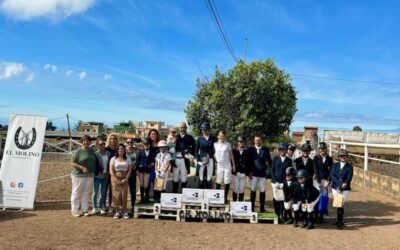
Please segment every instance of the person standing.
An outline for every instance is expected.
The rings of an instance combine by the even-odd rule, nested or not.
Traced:
[[[104,140],[100,139],[97,141],[98,151],[95,153],[97,158],[97,166],[95,175],[94,180],[94,186],[92,198],[92,203],[93,207],[92,214],[96,214],[100,213],[102,215],[106,214],[104,206],[106,197],[107,189],[109,184],[110,176],[109,169],[110,153],[104,149],[106,144]],[[97,199],[99,192],[100,187],[100,194],[99,207],[97,204]]]
[[[116,134],[115,133],[111,133],[108,137],[106,141],[106,151],[110,153],[110,159],[115,156],[117,152],[118,138]],[[108,208],[105,200],[105,205],[106,211],[109,210],[110,210],[112,203],[112,190],[111,179],[109,178],[108,182],[108,186],[107,191],[108,189]],[[111,211],[110,211],[108,212],[113,212]]]
[[[187,133],[187,126],[185,122],[181,122],[179,125],[179,130],[180,134],[176,136],[176,148],[175,146],[176,158],[175,163],[173,166],[173,193],[178,193],[179,183],[179,179],[180,177],[182,189],[187,187],[187,178],[190,171],[190,159],[185,158],[185,154],[195,155],[195,146],[196,148],[194,137],[188,134]]]
[[[129,179],[132,169],[132,162],[129,156],[127,156],[126,151],[125,145],[119,144],[116,156],[112,157],[110,161],[110,170],[111,180],[113,192],[112,207],[116,212],[114,215],[114,219],[118,219],[122,216],[125,220],[130,218],[127,209],[128,185]]]
[[[245,147],[245,143],[242,137],[240,135],[237,139],[238,146],[232,152],[236,168],[232,173],[233,173],[234,184],[233,197],[233,201],[244,201],[244,194],[246,183],[247,177],[250,169],[249,162],[249,156],[248,151]]]
[[[90,216],[88,210],[89,194],[93,187],[95,171],[97,163],[97,159],[94,151],[90,147],[91,139],[88,135],[84,135],[81,139],[82,146],[75,152],[72,158],[72,165],[73,169],[71,173],[72,184],[71,201],[71,214],[75,217],[81,216],[81,213],[79,211],[80,207],[84,216]]]
[[[287,151],[288,145],[285,143],[280,143],[278,147],[279,155],[274,157],[272,161],[271,172],[271,184],[273,191],[274,196],[273,199],[273,204],[275,213],[278,217],[278,222],[283,224],[284,220],[283,216],[284,214],[284,200],[276,200],[275,194],[278,189],[283,189],[283,183],[286,178],[286,169],[292,166],[292,160],[287,157]]]
[[[319,145],[318,150],[319,148],[319,154],[314,157],[313,161],[314,165],[315,179],[314,184],[319,190],[322,196],[328,193],[328,191],[325,187],[325,186],[328,181],[330,175],[330,171],[332,167],[333,163],[333,159],[329,156],[327,148],[327,144],[324,142],[320,142]],[[324,221],[323,217],[323,213],[320,213],[316,208],[316,215],[315,213],[316,219],[317,221],[321,223]],[[317,204],[318,208],[319,204]]]
[[[158,130],[156,129],[150,129],[148,133],[148,138],[150,138],[151,142],[151,150],[154,157],[159,153],[158,143],[160,140],[160,134]],[[150,172],[150,186],[154,186],[154,182],[156,175],[154,165],[153,163],[153,166]]]
[[[156,180],[162,180],[162,190],[154,190],[154,201],[159,204],[161,197],[161,193],[166,191],[166,190],[168,175],[172,160],[172,156],[171,155],[168,151],[168,145],[166,141],[165,140],[161,140],[158,144],[159,151],[160,151],[156,156],[155,160]]]
[[[294,162],[294,165],[297,171],[298,171],[301,169],[305,169],[307,172],[310,178],[307,178],[307,181],[311,182],[312,185],[312,179],[314,175],[314,165],[313,161],[309,156],[312,149],[311,150],[311,145],[307,143],[306,143],[301,146],[302,156],[298,157]]]
[[[132,162],[132,170],[129,178],[129,182],[128,182],[131,199],[131,214],[133,218],[133,216],[135,203],[136,203],[136,188],[137,180],[136,182],[137,176],[137,166],[136,162],[137,152],[137,148],[134,143],[134,141],[132,138],[128,138],[126,142],[127,146],[126,149],[127,156],[129,156]]]
[[[215,158],[217,166],[216,185],[216,190],[221,188],[222,179],[224,181],[225,203],[227,202],[229,193],[230,185],[231,173],[236,171],[236,169],[232,152],[232,148],[230,143],[225,141],[225,132],[220,131],[218,135],[218,141],[214,143]]]
[[[139,177],[140,189],[141,203],[147,202],[149,201],[149,197],[150,183],[149,185],[150,177],[150,173],[153,168],[154,168],[155,156],[154,151],[151,150],[151,140],[148,138],[143,141],[143,149],[139,151],[136,161],[137,169],[138,167]]]
[[[214,166],[214,143],[218,140],[212,135],[210,135],[210,124],[207,122],[202,122],[201,127],[202,135],[197,138],[195,156],[199,163],[200,161],[198,174],[200,181],[200,188],[211,188],[211,179],[213,174]],[[204,180],[204,175],[206,169],[206,180]]]
[[[292,143],[291,143],[288,145],[287,156],[288,157],[293,161],[295,160],[295,156],[296,146]]]
[[[249,177],[251,181],[251,198],[250,196],[252,207],[253,212],[256,198],[257,184],[259,184],[260,192],[260,212],[265,212],[265,202],[266,180],[266,176],[267,166],[271,166],[272,162],[270,152],[268,148],[262,145],[262,140],[261,136],[254,136],[254,145],[249,150],[251,166]]]
[[[353,176],[353,167],[348,161],[348,152],[344,149],[340,149],[338,153],[339,161],[333,165],[330,174],[330,179],[329,177],[330,182],[325,184],[325,188],[328,188],[330,184],[332,188],[332,193],[334,197],[338,196],[340,193],[343,197],[342,207],[337,209],[337,219],[336,224],[338,230],[343,229],[344,225],[344,206],[347,200],[347,198],[351,190],[351,183]]]

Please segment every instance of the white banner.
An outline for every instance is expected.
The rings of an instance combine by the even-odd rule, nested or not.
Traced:
[[[15,115],[10,115],[6,142],[0,172],[0,205],[4,208],[16,208],[33,209],[37,183],[41,159],[46,127],[47,117],[26,115]]]
[[[231,202],[230,205],[230,210],[234,216],[250,216],[252,213],[251,202]]]
[[[225,203],[225,197],[224,190],[217,190],[209,189],[205,189],[204,192],[204,201],[208,201],[211,204],[219,204],[221,205]]]
[[[169,193],[162,193],[161,196],[161,207],[164,208],[181,208],[182,206],[181,201],[182,203],[182,196],[181,194]]]
[[[182,201],[186,203],[192,203],[201,204],[201,203],[203,200],[204,190],[202,189],[195,189],[183,188],[182,191]]]

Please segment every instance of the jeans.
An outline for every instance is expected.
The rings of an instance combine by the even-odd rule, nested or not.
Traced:
[[[92,198],[92,202],[93,208],[104,208],[105,201],[108,184],[109,180],[108,178],[104,179],[97,177],[95,177],[94,180],[94,186]],[[99,206],[97,206],[97,199],[99,191],[99,187],[100,189],[100,197]]]

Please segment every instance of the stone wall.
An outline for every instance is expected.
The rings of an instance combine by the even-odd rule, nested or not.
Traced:
[[[379,174],[371,171],[364,171],[363,168],[354,167],[354,172],[352,184],[362,189],[367,192],[375,192],[381,194],[383,194],[400,201],[400,179],[384,175]]]

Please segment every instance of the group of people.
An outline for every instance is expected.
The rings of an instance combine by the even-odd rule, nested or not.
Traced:
[[[179,133],[172,127],[166,140],[160,140],[160,134],[156,129],[150,130],[147,138],[142,141],[144,148],[138,149],[133,138],[128,138],[125,144],[119,144],[116,134],[110,134],[106,141],[98,139],[96,153],[89,147],[91,138],[85,135],[82,139],[82,147],[75,152],[73,159],[71,209],[74,216],[89,216],[88,207],[89,194],[93,188],[92,214],[104,214],[108,211],[114,211],[114,218],[131,218],[136,201],[136,179],[139,180],[141,202],[149,202],[150,186],[154,187],[154,202],[160,202],[161,192],[165,192],[169,172],[172,172],[172,192],[178,193],[180,180],[182,189],[186,187],[192,161],[196,163],[196,174],[199,180],[199,188],[212,188],[212,176],[216,174],[216,188],[220,189],[223,182],[226,202],[229,195],[231,179],[234,181],[232,201],[244,201],[244,191],[248,179],[250,183],[250,200],[254,212],[255,206],[257,186],[259,186],[259,212],[265,212],[266,179],[270,178],[274,196],[273,201],[274,210],[278,217],[279,223],[293,224],[297,228],[302,220],[301,228],[313,229],[315,222],[323,222],[323,214],[316,209],[321,195],[326,194],[331,185],[333,196],[342,195],[345,201],[350,190],[353,170],[348,161],[348,154],[344,149],[338,152],[339,162],[333,165],[333,159],[328,155],[326,142],[319,143],[319,154],[312,159],[310,157],[311,146],[307,143],[301,146],[301,157],[294,158],[296,147],[292,144],[280,143],[278,148],[279,154],[272,158],[269,148],[264,146],[261,136],[256,135],[253,140],[253,145],[247,148],[244,139],[239,135],[236,148],[225,140],[225,132],[219,131],[217,138],[210,133],[210,125],[207,121],[201,124],[201,135],[196,139],[187,133],[187,125],[183,121],[179,126]],[[337,209],[337,229],[343,228],[343,219],[344,211],[343,206]],[[128,188],[131,196],[132,213],[127,210]],[[108,192],[108,207],[106,200]]]

